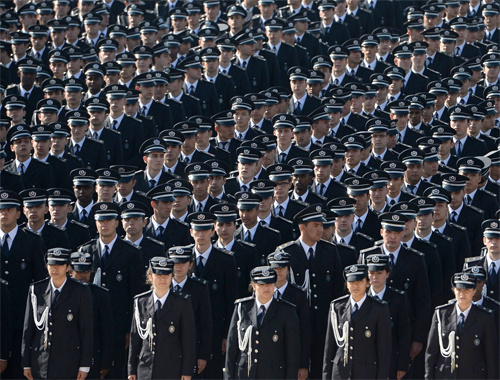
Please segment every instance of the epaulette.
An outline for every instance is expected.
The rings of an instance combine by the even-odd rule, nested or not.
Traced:
[[[452,304],[448,303],[445,303],[447,304],[440,305],[435,307],[435,310],[438,310],[443,308],[448,307]]]
[[[142,196],[147,197],[146,193],[143,192],[139,190],[134,190],[134,192]]]
[[[54,160],[55,159],[65,163],[66,162],[68,161],[64,158],[57,156],[53,155],[55,156],[52,156]]]
[[[81,227],[88,229],[90,228],[89,226],[78,221],[74,220],[69,220],[70,223],[78,226]]]
[[[178,219],[172,219],[173,221],[182,225],[189,227],[189,224]]]
[[[223,73],[219,73],[219,75],[223,76],[221,77],[225,77],[229,79],[230,79],[232,78],[228,75]],[[181,101],[180,103],[182,103]]]
[[[0,283],[4,285],[8,285],[8,282],[6,280],[0,279]]]
[[[66,229],[66,228],[59,226],[47,220],[46,223],[47,221],[47,226],[49,226],[53,228],[55,228],[61,231],[65,231]]]
[[[286,222],[288,224],[293,225],[293,221],[287,219],[279,215],[274,215],[275,218],[282,221]]]
[[[204,285],[208,285],[209,283],[208,281],[202,278],[196,277],[190,277],[190,280],[192,280],[200,283]]]
[[[141,114],[140,116],[145,119],[147,120],[151,120],[152,122],[153,118],[153,117],[149,115],[147,115]]]
[[[256,246],[256,244],[254,243],[248,242],[244,240],[240,239],[236,239],[238,242],[239,243],[243,245],[250,246],[248,247],[255,248]]]
[[[217,248],[219,251],[225,254],[230,256],[234,256],[234,252],[232,251],[227,250],[223,248]]]
[[[117,134],[117,135],[121,136],[121,132],[117,130],[109,128],[110,131]]]
[[[407,247],[407,249],[408,251],[418,255],[422,257],[426,256],[423,254],[425,253],[422,253],[410,247]]]
[[[182,299],[186,300],[191,298],[191,295],[190,294],[181,292],[173,291],[173,293],[176,297],[177,296]]]
[[[303,206],[307,207],[309,204],[303,201],[301,201],[293,199],[290,198],[290,201],[294,202]]]
[[[328,198],[322,195],[315,193],[314,194],[322,200],[324,201],[328,201]]]
[[[498,306],[500,306],[500,302],[492,298],[487,296],[483,296],[484,299],[489,301]]]
[[[474,263],[479,261],[483,259],[483,256],[475,256],[471,257],[466,257],[465,259],[465,263],[467,263],[474,262]]]
[[[91,240],[87,242],[86,242],[78,247],[78,250],[81,250],[79,249],[85,246],[90,245],[91,245],[95,242],[97,242],[97,239],[93,239]]]
[[[440,164],[440,168],[444,168],[450,172],[456,173],[457,171],[456,169],[447,165],[443,165],[445,164],[441,165]],[[442,173],[440,170],[439,173]]]
[[[5,171],[5,173],[10,174],[8,175],[19,176],[20,178],[21,174],[17,172],[16,172]]]
[[[10,84],[12,85],[8,85],[7,89],[13,88],[17,86],[16,84]]]
[[[264,225],[265,226],[261,226],[264,228],[270,230],[275,233],[278,233],[279,235],[280,231],[279,230],[272,228],[268,226]]]
[[[356,247],[353,246],[345,243],[335,243],[335,245],[343,247],[351,250],[356,251]]]
[[[454,298],[452,299],[450,299],[448,300],[448,304],[456,303],[456,299]]]
[[[350,295],[344,295],[344,296],[337,298],[332,301],[332,303],[336,303],[337,302],[342,301],[350,297]]]
[[[382,240],[378,240],[374,242],[375,246],[382,246],[383,244],[383,240],[381,239]]]
[[[306,290],[302,287],[294,283],[289,282],[287,286],[291,286],[301,291],[302,292],[306,293]]]
[[[104,142],[103,141],[98,139],[93,139],[95,138],[86,136],[86,140],[87,139],[96,143],[98,143],[104,145]]]
[[[74,158],[78,160],[81,160],[81,158],[77,156],[73,153],[68,151],[67,150],[64,154],[69,156],[70,157]]]
[[[169,99],[169,100],[175,103],[177,103],[182,105],[182,102],[176,99],[172,98]],[[223,75],[222,73],[219,74]]]
[[[92,283],[89,284],[90,287],[94,287],[101,290],[108,292],[109,292],[109,289],[106,288],[102,286]]]
[[[494,193],[488,190],[484,189],[485,190],[480,190],[487,194],[493,197],[497,198],[497,194]]]
[[[47,277],[45,278],[31,283],[31,285],[34,285],[39,284],[46,281],[50,281],[50,277]]]
[[[278,302],[286,304],[295,308],[296,308],[296,305],[282,298],[276,300],[278,300]]]
[[[146,291],[146,292],[135,295],[134,298],[140,298],[145,296],[149,296],[153,291],[154,290],[148,290],[150,291]]]
[[[405,295],[406,293],[404,291],[394,287],[388,286],[388,290],[389,288],[390,290],[395,292],[401,295]]]
[[[494,314],[494,311],[491,309],[485,307],[481,305],[472,304],[474,305],[479,309],[489,313],[490,314]]]
[[[129,116],[130,118],[131,119],[138,122],[142,122],[140,119],[135,117]],[[174,99],[173,99],[171,100],[176,100]]]
[[[42,236],[41,233],[40,233],[33,231],[26,227],[23,227],[22,230],[29,234],[36,235],[34,236],[40,237]]]
[[[368,240],[373,242],[374,240],[373,238],[361,232],[355,232],[354,234],[358,236],[362,237]]]
[[[233,303],[237,304],[235,303],[240,303],[249,301],[253,301],[256,299],[252,296],[248,297],[242,298],[235,300],[236,301]]]
[[[449,242],[452,242],[453,240],[452,238],[446,235],[445,235],[438,233],[436,234],[435,234],[438,238],[443,239]]]
[[[382,300],[378,297],[375,297],[370,295],[371,299],[383,305],[387,305],[388,303],[386,301]]]
[[[72,277],[68,277],[69,280],[74,282],[80,285],[88,286],[89,284],[85,282],[78,280]]]
[[[286,243],[278,246],[276,249],[280,249],[282,250],[289,247],[295,243],[295,241],[290,241]]]
[[[261,60],[266,61],[265,58],[259,55],[254,55],[253,57]]]
[[[379,246],[375,246],[360,250],[360,256],[363,255],[366,257],[370,255],[371,254],[382,254],[382,248]]]
[[[322,239],[320,239],[320,241],[329,245],[335,246],[336,245],[332,242]]]
[[[141,250],[141,247],[127,240],[122,239],[122,241],[126,243],[130,246],[138,250]]]
[[[481,209],[475,206],[470,205],[466,206],[468,207],[475,211],[481,215],[485,214],[484,213],[484,210]]]
[[[165,246],[164,242],[157,240],[149,236],[143,236],[149,241],[150,241],[155,244],[159,245],[163,247]]]
[[[437,245],[434,243],[430,241],[428,241],[426,240],[415,236],[417,240],[434,248],[437,248]]]
[[[466,231],[467,230],[466,227],[464,227],[455,223],[450,222],[449,225],[457,229],[459,229],[463,231]]]

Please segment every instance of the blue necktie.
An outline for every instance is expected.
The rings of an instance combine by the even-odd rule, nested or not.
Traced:
[[[357,314],[358,310],[358,304],[356,303],[355,302],[354,309],[351,314],[351,320],[355,320],[354,319]]]
[[[58,299],[60,292],[57,288],[54,292],[54,295],[52,301],[52,305],[54,305]]]
[[[103,266],[106,267],[107,261],[109,257],[109,249],[108,245],[105,245],[105,249],[103,255],[102,253],[102,258]]]
[[[257,316],[257,322],[258,328],[260,328],[265,315],[265,307],[266,306],[262,305],[260,307],[260,312]]]
[[[2,255],[6,257],[6,259],[9,255],[10,251],[8,243],[9,234],[5,234],[2,240]]]
[[[460,334],[462,329],[465,321],[465,316],[462,312],[460,315],[460,318],[457,324],[457,331],[460,336]]]
[[[197,267],[198,275],[202,275],[201,274],[203,271],[205,266],[203,262],[203,256],[199,256],[198,258],[198,262]]]
[[[490,265],[489,271],[488,272],[488,276],[489,288],[492,289],[497,280],[498,276],[498,274],[496,271],[496,266],[495,262],[492,262]]]

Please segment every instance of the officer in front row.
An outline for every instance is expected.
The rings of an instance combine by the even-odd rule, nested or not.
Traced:
[[[425,379],[498,379],[498,334],[492,311],[481,306],[476,305],[472,301],[475,291],[477,279],[472,274],[464,273],[456,273],[452,280],[452,286],[456,301],[437,307],[434,314],[428,339],[425,361]]]
[[[27,299],[22,344],[22,364],[24,371],[24,375],[28,380],[39,379],[71,379],[83,380],[87,377],[92,361],[93,339],[93,318],[92,295],[88,286],[66,276],[69,268],[70,250],[62,248],[55,248],[47,251],[46,260],[47,267],[50,278],[35,283],[31,285]]]
[[[148,282],[152,285],[152,290],[138,295],[134,298],[134,309],[130,335],[131,336],[128,363],[128,380],[145,379],[173,379],[190,380],[194,371],[195,359],[195,327],[193,309],[191,304],[190,295],[173,291],[171,287],[174,262],[162,256],[151,258],[150,267],[147,273]]]
[[[255,267],[251,272],[251,283],[255,296],[237,300],[229,329],[225,369],[225,379],[296,379],[299,367],[300,349],[300,343],[299,322],[294,305],[282,299],[273,298],[277,277],[276,272],[269,266]]]
[[[108,290],[90,282],[90,278],[92,273],[92,255],[80,252],[75,252],[70,255],[71,265],[70,274],[72,278],[89,285],[92,294],[93,308],[93,331],[94,339],[92,364],[87,379],[100,379],[106,376],[111,366],[111,352],[113,345],[113,323],[111,306],[111,302]]]

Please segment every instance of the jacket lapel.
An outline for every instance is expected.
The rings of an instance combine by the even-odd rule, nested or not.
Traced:
[[[43,297],[45,302],[45,306],[51,306],[52,296],[52,290],[51,281],[49,280],[47,287],[44,293],[43,292]]]
[[[113,246],[113,247],[110,252],[108,258],[106,262],[106,267],[105,269],[109,268],[111,265],[121,253],[120,247],[121,243],[118,237]]]
[[[55,309],[59,307],[71,294],[71,285],[69,281],[71,280],[67,279],[65,284],[61,291],[61,292],[56,302],[55,303],[53,308]],[[50,286],[50,281],[49,284]]]
[[[262,322],[262,326],[263,325],[267,323],[273,319],[276,315],[278,306],[277,305],[277,301],[273,298],[269,307],[266,312],[266,313]],[[256,309],[255,306],[254,309]]]
[[[159,320],[163,318],[172,308],[173,307],[172,303],[172,299],[173,295],[172,294],[173,290],[171,288],[169,294],[170,295],[168,295],[162,308],[157,318],[157,320]]]
[[[303,248],[300,242],[300,239],[297,239],[295,242],[298,248],[300,253],[299,252],[298,258],[301,263],[305,268],[309,268],[309,261],[308,261],[306,253]]]

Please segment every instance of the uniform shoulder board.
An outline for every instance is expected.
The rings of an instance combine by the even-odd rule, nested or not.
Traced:
[[[378,297],[374,297],[370,295],[370,298],[375,301],[383,305],[387,305],[388,303],[386,301],[382,300]]]
[[[15,84],[10,84],[12,85],[8,85],[7,89],[12,88],[18,86]]]
[[[279,220],[287,223],[288,224],[293,225],[293,221],[287,219],[279,215],[275,215],[274,217]]]
[[[263,227],[262,225],[263,228],[271,231],[278,234],[280,233],[280,231],[276,229],[264,225]]]
[[[144,236],[147,240],[152,242],[153,243],[161,246],[164,247],[164,242],[160,241],[148,236]]]
[[[357,248],[353,246],[345,243],[334,243],[338,246],[340,246],[346,248],[350,250],[357,251],[356,249]]]
[[[373,238],[365,234],[360,232],[356,232],[355,235],[362,237],[368,240],[373,242],[374,240]]]
[[[129,116],[131,120],[141,123],[143,122],[138,118]],[[172,100],[174,100],[173,98]]]
[[[149,120],[153,121],[153,117],[149,115],[141,115],[141,117],[147,120]]]
[[[476,262],[482,259],[484,257],[482,256],[476,256],[472,257],[469,257],[465,258],[465,263]]]
[[[484,307],[485,306],[473,304],[474,305],[481,310],[482,310],[489,313],[490,314],[494,314],[494,311],[492,309]]]
[[[85,282],[83,282],[72,277],[68,277],[69,280],[74,282],[80,285],[87,286],[89,286],[89,284]]]
[[[95,142],[96,143],[104,145],[104,142],[102,140],[94,139],[91,137],[87,137],[86,135],[86,138]]]
[[[289,242],[288,242],[277,247],[277,249],[281,249],[281,250],[289,247],[295,243],[295,241],[291,241]]]
[[[405,295],[406,293],[404,291],[394,287],[388,286],[388,288],[392,291],[401,295]]]
[[[200,283],[204,285],[208,285],[209,282],[206,280],[202,278],[196,277],[190,277],[190,279],[196,282]]]
[[[452,238],[446,235],[438,233],[439,234],[436,234],[437,237],[441,239],[443,239],[449,242],[452,242],[453,240]]]
[[[492,298],[487,296],[483,296],[485,300],[487,300],[492,303],[498,306],[500,306],[500,302]]]
[[[256,244],[254,243],[248,242],[241,239],[237,239],[238,243],[243,244],[241,245],[245,245],[249,247],[254,248],[256,247]]]
[[[122,239],[122,241],[126,243],[130,246],[134,248],[134,249],[141,250],[141,247],[127,240]]]
[[[232,251],[227,250],[223,248],[217,248],[219,251],[227,255],[232,256],[234,255],[234,252]]]
[[[72,224],[73,224],[83,228],[89,229],[90,227],[87,225],[75,220],[72,220],[68,221]]]
[[[139,195],[146,197],[147,197],[146,193],[143,192],[138,190],[135,190],[133,191]]]
[[[408,251],[420,256],[423,256],[421,257],[425,256],[424,254],[412,248],[408,247],[407,246]]]
[[[191,295],[190,294],[181,292],[173,291],[173,294],[178,297],[182,299],[186,300],[191,298]]]
[[[482,215],[484,214],[484,210],[481,209],[475,206],[470,205],[466,206],[470,208],[473,210]]]
[[[8,285],[8,282],[6,280],[0,279],[1,284],[6,285]]]
[[[219,75],[223,76],[221,77],[225,77],[229,79],[230,79],[232,78],[228,75],[223,73],[219,73]],[[183,102],[178,102],[181,103]]]
[[[178,219],[170,219],[173,220],[175,222],[185,226],[189,227],[189,224]]]
[[[315,193],[314,193],[317,197],[324,201],[328,201],[328,198],[319,194]]]
[[[89,286],[92,287],[93,287],[106,292],[110,292],[108,291],[110,290],[102,286],[92,283],[90,283]]]
[[[296,308],[296,305],[288,301],[283,299],[284,298],[282,298],[278,299],[279,304],[280,303],[283,303],[293,307],[294,308]]]
[[[361,250],[360,251],[360,255],[365,255],[365,257],[370,255],[371,253],[376,254],[382,253],[381,252],[381,248],[378,246],[375,246]]]
[[[96,241],[97,243],[97,239],[93,239],[83,244],[78,247],[78,250],[80,250],[80,248],[90,245],[93,245]]]
[[[428,241],[424,239],[418,238],[417,236],[417,238],[420,242],[424,242],[423,243],[432,247],[437,248],[437,245],[434,243],[430,241]]]
[[[16,172],[5,171],[5,173],[7,173],[8,175],[19,176],[20,178],[21,174],[17,172]]]
[[[437,310],[448,307],[452,304],[451,303],[447,303],[447,304],[440,305],[435,308],[435,310]]]
[[[40,233],[33,231],[26,227],[21,228],[27,233],[30,234],[40,237],[42,236],[41,233]]]
[[[135,295],[134,298],[141,298],[146,296],[150,296],[152,292],[152,290],[149,290],[149,291]]]
[[[53,228],[55,228],[61,231],[65,231],[67,229],[64,227],[62,227],[55,224],[49,221],[47,221],[47,225]]]
[[[248,297],[242,298],[235,300],[235,304],[249,301],[253,301],[256,299],[252,296]]]
[[[110,131],[120,136],[121,136],[121,132],[114,129],[109,128]]]
[[[484,189],[482,190],[480,190],[487,194],[493,197],[497,198],[497,194],[494,193],[488,190]]]
[[[382,246],[383,244],[383,240],[379,240],[375,241],[375,246]]]
[[[171,98],[170,101],[175,103],[182,104],[182,102],[176,99]],[[219,74],[224,75],[222,73]]]
[[[461,231],[466,231],[466,227],[464,227],[455,223],[450,222],[449,225],[456,229],[463,230]]]
[[[45,278],[31,283],[31,285],[35,285],[45,282],[50,281],[50,277],[47,277]]]
[[[332,302],[334,303],[342,301],[350,297],[350,295],[345,295],[343,296],[333,300]]]
[[[322,239],[320,241],[325,244],[334,246],[336,245],[332,242]]]
[[[296,199],[292,199],[290,200],[296,203],[306,207],[310,205],[309,204],[303,201],[295,200]]]
[[[252,56],[263,61],[266,61],[265,58],[260,55],[258,55],[254,56],[256,55]]]

